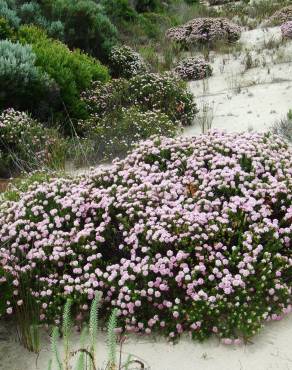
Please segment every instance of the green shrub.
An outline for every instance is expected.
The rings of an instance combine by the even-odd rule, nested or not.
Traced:
[[[19,7],[18,14],[21,19],[22,23],[34,23],[36,19],[40,18],[42,16],[41,7],[38,3],[34,2],[26,2]]]
[[[199,3],[199,1],[197,0],[184,0],[185,3],[191,5]]]
[[[61,20],[64,25],[64,36],[66,44],[71,48],[79,48],[91,54],[100,58],[105,59],[110,51],[111,47],[117,43],[117,31],[115,27],[104,12],[102,7],[94,1],[88,0],[79,1],[75,0],[71,0],[67,1],[62,1],[56,4],[54,10],[55,16],[54,20]],[[55,17],[59,14],[59,18]]]
[[[80,131],[85,132],[87,138],[82,144],[87,146],[86,152],[88,161],[93,163],[97,160],[106,159],[111,159],[117,156],[123,156],[137,143],[154,135],[161,135],[169,137],[173,137],[179,130],[179,124],[172,122],[166,114],[157,111],[142,111],[137,107],[134,106],[129,108],[119,108],[110,112],[100,119],[93,115],[89,120],[78,122],[82,126]]]
[[[107,81],[109,77],[107,68],[101,65],[99,61],[83,53],[78,50],[70,51],[67,46],[60,42],[47,37],[44,32],[33,26],[22,26],[19,30],[19,38],[21,42],[31,44],[33,50],[36,55],[36,64],[52,78],[56,81],[60,89],[61,102],[64,106],[67,113],[73,118],[80,118],[86,115],[84,103],[78,98],[81,91],[89,87],[92,81]],[[64,128],[67,132],[71,129],[68,121]]]
[[[58,138],[58,134],[53,130],[46,129],[39,123],[23,112],[19,112],[9,108],[0,115],[0,177],[9,177],[17,173],[24,171],[31,171],[51,164],[54,155],[54,148],[58,148],[61,143]]]
[[[30,45],[22,45],[18,43],[13,43],[7,39],[0,42],[0,107],[3,108],[13,107],[19,109],[27,109],[38,115],[46,114],[54,103],[54,97],[58,94],[58,90],[54,81],[50,76],[42,71],[37,65],[36,56]]]
[[[117,30],[106,14],[106,9],[100,3],[93,0],[66,0],[26,1],[21,0],[8,2],[4,0],[0,0],[0,15],[8,20],[10,25],[17,28],[21,25],[28,24],[34,25],[43,28],[51,36],[63,41],[71,48],[79,48],[90,54],[101,58],[106,59],[112,46],[117,43]],[[106,7],[112,14],[115,19],[122,17],[127,20],[131,18],[135,13],[134,9],[130,7],[126,7],[126,0],[122,1],[120,0],[118,8],[109,3]]]
[[[187,125],[191,124],[197,111],[193,96],[187,89],[185,83],[173,74],[166,73],[161,75],[153,73],[145,73],[136,76],[128,80],[114,80],[105,85],[96,84],[89,90],[85,91],[82,95],[82,100],[85,102],[90,113],[101,117],[120,106],[123,107],[129,107],[135,105],[139,107],[141,111],[158,110],[164,113],[170,118],[172,122],[179,122],[183,125]]]
[[[162,8],[162,1],[156,0],[136,0],[135,3],[135,7],[138,12],[144,12],[155,11]]]
[[[21,20],[20,19],[17,15],[17,14],[13,9],[9,7],[7,2],[4,0],[0,0],[0,17],[2,17],[8,20],[9,23],[11,27],[17,28],[19,25]]]
[[[125,45],[121,46],[112,48],[111,52],[109,56],[109,63],[112,76],[116,78],[124,77],[125,78],[130,78],[142,72],[146,72],[148,68],[140,54],[136,52],[131,48]]]
[[[119,24],[125,22],[129,22],[133,21],[137,19],[138,15],[134,8],[129,5],[129,1],[127,0],[102,0],[101,3],[104,8],[106,13],[111,20],[115,23]]]
[[[0,40],[3,39],[8,39],[12,37],[13,35],[13,29],[11,28],[9,23],[7,19],[2,17],[0,17]]]
[[[60,21],[53,21],[46,27],[46,31],[47,31],[49,36],[62,40],[64,40],[64,24]]]

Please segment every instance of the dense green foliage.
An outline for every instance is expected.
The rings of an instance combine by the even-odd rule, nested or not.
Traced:
[[[107,69],[103,66],[95,59],[83,53],[78,50],[70,51],[66,45],[50,38],[41,30],[33,26],[21,26],[18,32],[18,38],[24,44],[29,44],[35,54],[36,58],[35,62],[38,68],[55,81],[60,90],[60,97],[57,102],[59,110],[67,113],[73,118],[83,117],[86,114],[84,104],[80,101],[79,96],[80,92],[89,87],[92,81],[102,81],[104,82],[108,80],[108,74]],[[68,127],[63,128],[68,131]]]
[[[179,122],[183,125],[187,125],[191,124],[195,114],[197,113],[196,105],[192,94],[187,91],[185,83],[174,75],[168,73],[159,75],[154,73],[142,73],[128,80],[122,79],[114,80],[105,85],[98,83],[94,84],[93,88],[88,90],[82,95],[82,99],[86,102],[89,112],[97,116],[102,117],[109,113],[113,110],[121,106],[126,108],[134,105],[139,107],[142,111],[155,110],[165,113],[174,123]]]
[[[180,127],[177,123],[171,121],[167,114],[156,111],[148,110],[144,111],[135,105],[128,108],[120,107],[111,111],[107,114],[100,118],[93,114],[88,120],[79,122],[80,127],[80,131],[85,132],[85,136],[84,143],[87,149],[86,156],[87,160],[93,163],[101,159],[110,159],[123,156],[136,144],[140,141],[148,138],[154,135],[160,135],[172,137],[179,133]],[[82,157],[76,159],[82,163]]]
[[[0,73],[0,111],[11,108],[28,113],[50,127],[56,127],[67,136],[81,135],[87,152],[99,153],[99,157],[110,156],[109,147],[115,153],[124,153],[132,144],[153,134],[162,133],[172,135],[180,125],[190,124],[196,111],[196,106],[191,95],[186,90],[186,85],[173,76],[147,73],[149,66],[138,53],[139,48],[150,40],[158,41],[169,26],[177,24],[173,10],[178,1],[145,0],[141,1],[129,0],[43,0],[39,1],[15,0],[0,0],[0,56],[1,60]],[[112,78],[128,78],[107,83],[110,78],[107,68],[98,61],[96,57],[108,64]],[[128,135],[127,143],[114,144],[121,135]],[[109,144],[99,145],[104,150],[95,150],[103,137]],[[127,39],[132,48],[123,45]],[[133,45],[134,32],[137,44]],[[126,116],[127,108],[130,114]]]
[[[23,112],[18,112],[12,109],[10,109],[3,112],[0,116],[0,177],[10,177],[14,172],[30,171],[52,163],[57,151],[61,148],[62,144],[58,137],[58,134],[53,130],[49,130],[45,128],[39,123]],[[57,154],[60,155],[60,150]]]
[[[109,63],[111,75],[116,78],[124,77],[125,78],[130,78],[136,75],[147,71],[148,67],[143,59],[140,54],[136,52],[131,48],[125,45],[119,47],[113,47],[109,56]]]
[[[54,95],[58,96],[58,88],[51,77],[37,66],[36,56],[30,45],[22,45],[18,43],[13,43],[7,39],[0,41],[0,106],[3,108],[13,107],[19,109],[27,109],[35,113],[39,114],[43,113],[48,114],[49,106],[54,106]]]

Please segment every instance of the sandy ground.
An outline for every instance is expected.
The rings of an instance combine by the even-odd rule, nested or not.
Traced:
[[[212,121],[212,127],[229,131],[243,131],[248,130],[267,131],[275,121],[283,118],[292,107],[292,41],[275,49],[268,47],[270,42],[278,43],[280,39],[280,32],[278,27],[267,29],[262,29],[244,32],[241,41],[245,48],[250,51],[254,65],[251,69],[245,70],[246,50],[241,54],[213,56],[212,63],[214,70],[214,74],[207,82],[199,81],[190,83],[190,87],[198,102],[199,108],[205,108],[207,120]],[[228,347],[220,344],[214,339],[201,344],[184,339],[174,346],[167,343],[163,339],[143,338],[130,338],[124,347],[124,356],[130,353],[143,359],[151,370],[292,370],[292,315],[279,322],[267,324],[261,333],[253,339],[254,344],[237,347]],[[45,370],[50,356],[50,349],[48,336],[44,334],[43,343],[43,348],[38,358],[33,354],[28,352],[17,342],[13,333],[8,331],[4,325],[0,322],[0,370]],[[199,117],[193,126],[185,129],[184,135],[198,135],[201,131],[200,123],[204,120]],[[104,339],[100,338],[99,349],[100,367],[103,363],[106,355]]]
[[[164,339],[143,337],[130,337],[123,348],[123,357],[125,362],[129,354],[144,361],[145,369],[158,370],[272,370],[292,370],[292,316],[290,315],[281,321],[267,324],[260,334],[253,339],[253,344],[238,346],[226,346],[219,343],[215,338],[202,343],[193,342],[184,338],[176,345],[168,344]],[[9,340],[5,340],[5,332],[1,334],[2,325],[0,332],[0,370],[46,370],[50,354],[50,347],[47,334],[43,339],[43,349],[38,356],[28,352],[16,342],[13,335],[9,334]],[[104,335],[102,333],[98,345],[98,355],[100,368],[106,363],[106,348]],[[78,342],[74,337],[73,342]],[[133,370],[135,367],[128,369]]]
[[[251,130],[262,132],[268,130],[278,120],[282,119],[292,107],[292,41],[281,43],[281,35],[279,26],[267,29],[257,29],[243,33],[240,41],[243,46],[243,52],[226,55],[211,55],[211,63],[213,67],[213,76],[206,81],[194,81],[189,84],[190,88],[197,100],[200,111],[208,112],[204,115],[199,113],[194,125],[185,129],[183,135],[189,136],[196,135],[202,132],[201,123],[207,119],[212,122],[212,127],[232,132]],[[253,67],[246,70],[246,62],[249,53],[251,57]],[[277,45],[277,48],[272,48],[272,44]]]

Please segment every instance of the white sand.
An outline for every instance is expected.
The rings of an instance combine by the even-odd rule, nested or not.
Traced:
[[[157,339],[146,337],[131,337],[126,343],[123,348],[123,357],[126,361],[129,353],[145,361],[145,368],[153,370],[266,370],[292,370],[292,314],[281,321],[267,324],[260,334],[253,339],[253,344],[238,346],[226,346],[219,343],[215,338],[202,343],[194,342],[184,339],[175,345],[169,344],[163,339]],[[44,338],[44,342],[43,349],[38,357],[34,354],[28,352],[20,346],[17,342],[13,341],[13,337],[11,334],[9,341],[0,341],[0,370],[45,370],[50,356],[50,348],[47,337]],[[99,366],[105,365],[106,356],[106,349],[104,335],[101,335],[101,339],[98,344],[98,350]]]
[[[281,35],[278,27],[267,29],[258,29],[244,32],[240,41],[252,57],[255,67],[245,71],[244,64],[246,57],[246,50],[240,54],[228,55],[215,55],[211,61],[214,71],[213,76],[206,81],[194,81],[189,84],[191,90],[196,98],[200,110],[205,106],[209,107],[210,115],[214,114],[212,128],[223,129],[230,132],[252,130],[261,132],[266,131],[278,120],[282,119],[292,107],[292,41],[286,43],[278,49],[262,49],[269,40],[281,40]],[[184,130],[184,135],[189,136],[201,133],[198,117],[194,125]]]

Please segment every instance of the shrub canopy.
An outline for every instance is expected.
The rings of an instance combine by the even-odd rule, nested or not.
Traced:
[[[226,341],[247,339],[256,333],[264,320],[278,319],[291,310],[291,292],[292,182],[291,149],[276,136],[255,133],[227,134],[213,132],[199,137],[172,139],[161,138],[146,141],[123,161],[115,162],[111,168],[94,170],[89,176],[72,179],[57,179],[30,188],[18,202],[7,202],[1,205],[0,220],[1,247],[0,252],[1,293],[0,302],[9,312],[30,293],[40,308],[40,319],[47,323],[60,317],[64,301],[70,296],[74,301],[76,315],[85,309],[97,291],[102,291],[104,308],[118,308],[119,322],[127,331],[142,332],[160,331],[172,338],[184,332],[190,333],[193,338],[202,339],[214,333]],[[11,292],[11,298],[1,298]]]
[[[42,31],[34,26],[21,26],[18,33],[19,40],[24,44],[30,44],[36,56],[36,64],[41,70],[52,78],[56,82],[60,89],[60,109],[64,111],[64,105],[71,118],[83,117],[86,113],[84,104],[80,100],[79,96],[81,91],[89,87],[93,81],[100,81],[104,82],[108,80],[109,76],[107,68],[102,65],[99,61],[77,50],[72,51],[64,44],[47,37],[46,33]],[[70,130],[70,127],[65,127],[65,130]]]

